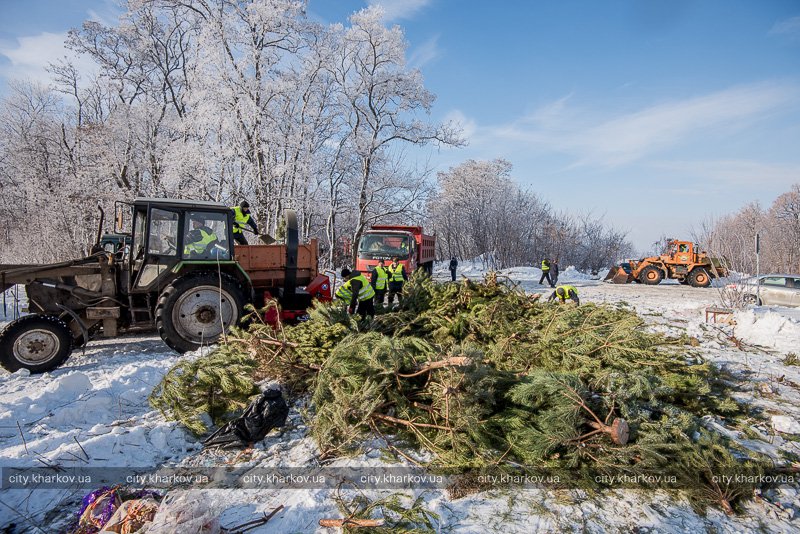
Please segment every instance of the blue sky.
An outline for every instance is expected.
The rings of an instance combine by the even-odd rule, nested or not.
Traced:
[[[323,22],[343,22],[353,12],[373,2],[385,5],[388,24],[402,25],[409,43],[409,62],[421,70],[428,88],[437,95],[433,119],[459,119],[469,140],[469,147],[431,153],[431,163],[441,170],[467,159],[507,158],[514,166],[514,178],[562,211],[591,212],[624,229],[642,250],[663,234],[682,238],[707,218],[726,214],[754,200],[765,206],[800,180],[800,0],[758,0],[539,1],[393,0],[309,0],[309,15]],[[12,77],[43,77],[41,66],[60,54],[58,44],[67,30],[87,18],[114,21],[114,3],[106,0],[0,0],[0,89]]]

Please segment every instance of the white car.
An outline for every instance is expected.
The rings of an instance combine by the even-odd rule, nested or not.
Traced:
[[[745,302],[761,305],[771,305],[800,307],[800,274],[764,274],[757,277],[746,278],[736,283],[725,286],[732,291],[741,291]]]

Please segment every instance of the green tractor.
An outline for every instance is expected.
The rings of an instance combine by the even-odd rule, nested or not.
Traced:
[[[262,306],[267,299],[275,298],[291,317],[296,317],[310,305],[313,298],[330,299],[330,280],[317,272],[317,242],[298,245],[296,217],[288,211],[286,244],[233,246],[233,215],[229,208],[222,203],[185,200],[140,198],[129,204],[132,217],[130,234],[120,234],[119,243],[104,247],[100,232],[92,254],[84,258],[47,265],[0,265],[0,289],[4,291],[15,284],[25,285],[29,313],[9,324],[0,334],[0,364],[11,372],[24,367],[34,373],[51,370],[65,361],[74,347],[81,347],[95,337],[115,337],[124,333],[156,330],[168,346],[181,353],[215,342],[231,327],[241,320],[245,303]],[[117,233],[122,229],[126,203],[117,203]]]

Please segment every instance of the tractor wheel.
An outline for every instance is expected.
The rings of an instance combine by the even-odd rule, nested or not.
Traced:
[[[711,278],[708,272],[703,268],[700,267],[693,269],[689,276],[689,280],[690,284],[694,287],[707,287],[711,285]]]
[[[660,283],[663,279],[664,275],[661,270],[654,266],[651,265],[644,268],[640,274],[639,279],[643,284],[650,285],[656,285]]]
[[[162,292],[156,307],[156,324],[159,334],[168,346],[180,353],[195,350],[203,345],[216,342],[231,326],[235,326],[241,318],[244,302],[242,286],[237,280],[226,274],[219,275],[215,273],[194,273],[175,280]]]
[[[42,373],[58,367],[65,361],[72,351],[72,334],[66,323],[57,317],[46,315],[28,315],[20,318],[8,325],[0,334],[0,364],[11,373],[23,368],[27,368],[31,373]]]

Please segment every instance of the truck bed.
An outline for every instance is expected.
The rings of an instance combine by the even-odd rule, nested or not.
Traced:
[[[259,288],[282,287],[285,279],[285,270],[287,262],[287,248],[285,244],[272,244],[270,245],[236,245],[234,249],[234,257],[250,277],[254,287]],[[297,286],[304,286],[308,284],[317,276],[318,244],[316,239],[312,239],[309,244],[298,244],[297,267]]]

